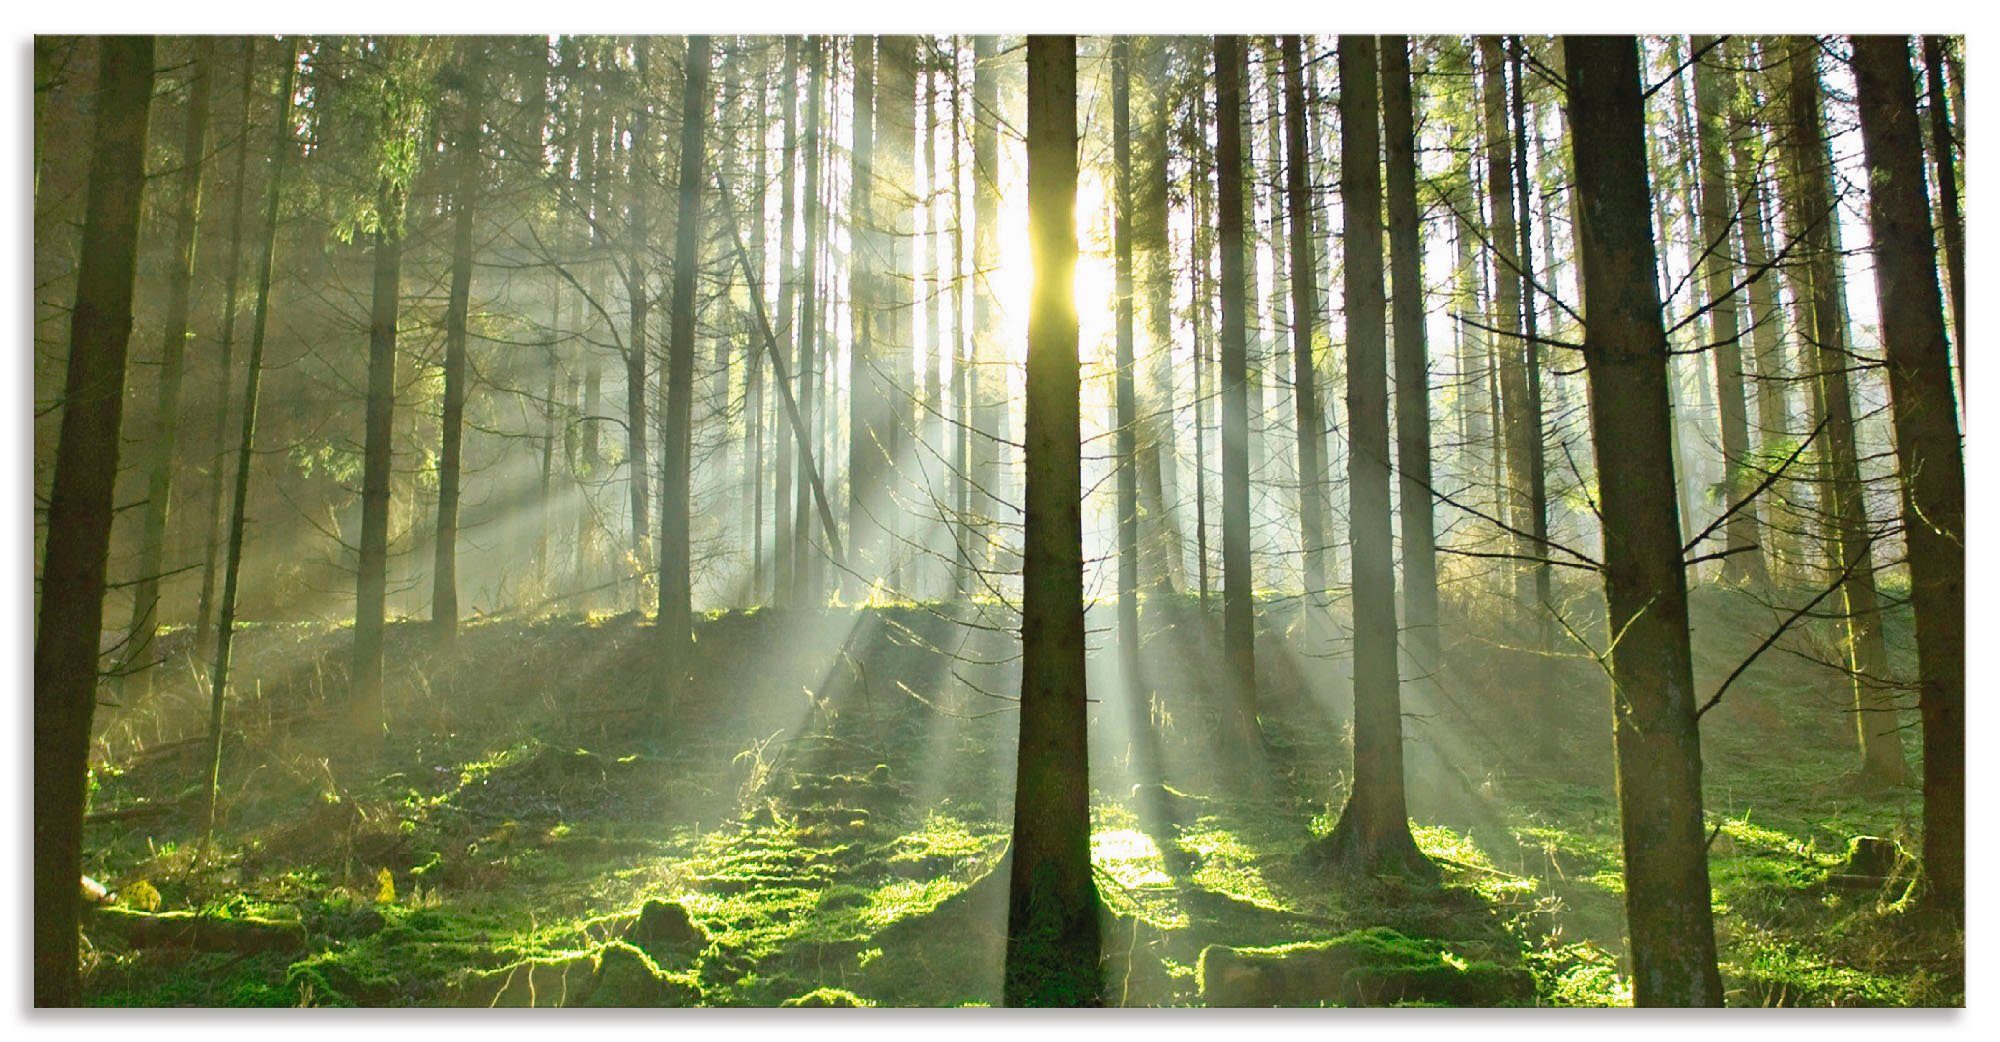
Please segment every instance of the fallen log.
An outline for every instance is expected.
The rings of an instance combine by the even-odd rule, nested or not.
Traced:
[[[306,947],[304,930],[299,923],[253,917],[225,918],[184,911],[153,913],[106,905],[93,910],[85,919],[85,929],[97,938],[112,938],[131,948],[179,948],[209,952],[259,953],[303,951]]]

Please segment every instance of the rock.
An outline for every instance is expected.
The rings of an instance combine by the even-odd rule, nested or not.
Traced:
[[[692,921],[684,907],[678,903],[655,898],[646,901],[624,939],[657,960],[690,956],[707,947],[711,940],[704,931]]]
[[[628,944],[614,942],[601,949],[592,988],[580,1004],[595,1007],[685,1007],[699,1004],[703,994],[697,986],[662,973],[645,953]]]
[[[1393,930],[1378,927],[1353,932],[1330,939],[1265,948],[1234,948],[1211,944],[1200,954],[1196,977],[1205,1005],[1233,1007],[1338,1005],[1371,1006],[1428,1003],[1461,1006],[1496,1006],[1529,1003],[1535,995],[1531,976],[1523,969],[1458,958],[1434,943],[1413,940]]]

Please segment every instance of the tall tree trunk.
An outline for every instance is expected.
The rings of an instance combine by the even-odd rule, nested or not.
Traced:
[[[1208,516],[1208,429],[1212,408],[1209,403],[1209,391],[1214,379],[1214,340],[1210,311],[1214,248],[1212,230],[1215,161],[1207,139],[1209,116],[1207,87],[1198,84],[1191,108],[1191,126],[1187,130],[1195,160],[1189,165],[1195,222],[1190,237],[1194,255],[1190,273],[1190,309],[1193,314],[1193,397],[1195,421],[1196,529],[1199,604],[1205,617],[1209,611],[1211,588]]]
[[[1823,425],[1825,472],[1820,508],[1828,514],[1831,549],[1843,597],[1849,668],[1852,673],[1862,776],[1871,782],[1900,783],[1907,775],[1893,691],[1888,686],[1888,664],[1873,566],[1873,538],[1860,475],[1848,367],[1856,363],[1847,344],[1847,325],[1840,297],[1840,272],[1833,225],[1837,218],[1831,157],[1825,137],[1817,60],[1820,45],[1814,37],[1802,36],[1788,40],[1790,144],[1793,193],[1790,224],[1803,252],[1809,291],[1805,317],[1814,354]]]
[[[971,444],[972,431],[970,339],[967,334],[965,212],[963,187],[964,165],[964,86],[959,69],[963,50],[958,35],[951,38],[950,88],[951,196],[951,302],[953,349],[953,499],[955,518],[953,596],[961,602],[972,597],[974,541],[977,531],[972,522]]]
[[[433,579],[433,628],[440,644],[447,647],[455,642],[459,617],[456,554],[459,519],[463,419],[467,389],[466,337],[473,263],[473,216],[480,187],[483,56],[475,52],[481,43],[468,38],[461,73],[464,78],[461,118],[456,145],[457,182],[453,195],[453,259],[447,308],[440,452],[437,468],[438,496]]]
[[[1217,123],[1216,152],[1221,288],[1220,382],[1221,402],[1224,621],[1223,625],[1225,660],[1232,687],[1235,738],[1247,746],[1256,734],[1256,689],[1254,636],[1254,594],[1250,542],[1247,346],[1248,291],[1242,117],[1243,42],[1240,37],[1221,35],[1214,42]]]
[[[1026,484],[1022,616],[1022,680],[1004,996],[1009,1006],[1081,1006],[1102,1004],[1097,893],[1091,871],[1081,513],[1082,492],[1077,311],[1072,287],[1077,253],[1074,218],[1078,171],[1075,37],[1028,37],[1028,210],[1034,273],[1029,325],[1025,438]]]
[[[779,346],[783,366],[791,366],[796,358],[801,376],[808,367],[805,350],[807,322],[795,321],[798,286],[795,224],[798,183],[797,72],[799,39],[787,36],[785,42],[780,108],[782,154],[780,158],[780,274],[778,311],[781,334]],[[791,508],[792,494],[793,440],[774,435],[775,446],[773,503],[772,602],[783,607],[793,602],[795,560]],[[757,502],[757,537],[762,547],[762,497],[761,484]],[[762,454],[759,444],[759,467]]]
[[[816,414],[816,383],[822,314],[818,311],[822,214],[821,197],[821,119],[826,42],[819,37],[807,37],[809,56],[803,135],[804,169],[804,231],[798,329],[799,406],[808,423]],[[792,562],[789,598],[793,604],[818,603],[819,589],[812,576],[816,571],[810,551],[811,524],[808,513],[808,490],[802,481],[797,486],[793,502],[787,505],[781,494],[778,508],[781,514],[789,510],[790,521],[779,530],[790,534],[788,539],[781,537],[779,556]],[[821,454],[822,465],[830,461]]]
[[[1535,529],[1528,488],[1534,469],[1530,428],[1538,425],[1531,416],[1522,329],[1522,273],[1527,269],[1517,253],[1519,241],[1515,213],[1514,147],[1508,125],[1508,94],[1502,40],[1496,36],[1480,36],[1479,41],[1488,183],[1489,245],[1493,259],[1494,332],[1488,338],[1496,355],[1500,404],[1497,432],[1504,446],[1505,481],[1501,491],[1503,509],[1495,512],[1511,526],[1513,553],[1522,559],[1512,563],[1517,608],[1539,614],[1533,567],[1525,558],[1546,556],[1545,549],[1530,538]]]
[[[373,246],[373,275],[364,431],[362,507],[351,667],[350,719],[363,738],[378,739],[384,726],[383,684],[388,545],[390,520],[396,360],[405,211],[408,186],[395,175],[383,173],[375,202],[377,221]]]
[[[881,388],[877,436],[883,438],[883,496],[873,516],[885,532],[880,573],[899,594],[908,590],[905,541],[913,538],[909,508],[921,494],[914,482],[917,454],[913,443],[920,426],[914,363],[915,300],[914,222],[916,55],[915,36],[885,34],[876,39],[877,78],[875,96],[876,144],[872,172],[871,216],[883,247],[880,255],[886,262],[875,282],[882,294],[877,299],[876,377]]]
[[[688,36],[686,43],[674,257],[661,469],[663,506],[660,549],[660,597],[656,624],[669,667],[662,688],[672,698],[687,676],[692,642],[690,515],[691,424],[697,306],[697,269],[700,262],[707,117],[710,104],[710,37]]]
[[[187,84],[188,100],[181,144],[167,301],[154,414],[140,441],[147,486],[131,619],[120,674],[114,681],[126,698],[140,699],[150,689],[162,573],[165,566],[167,527],[172,496],[186,345],[192,334],[187,313],[197,260],[196,237],[202,209],[202,185],[213,82],[213,37],[197,37]]]
[[[1645,141],[1645,114],[1636,38],[1571,36],[1563,39],[1581,235],[1586,369],[1592,392],[1592,433],[1598,459],[1619,462],[1597,472],[1605,544],[1603,569],[1611,646],[1614,734],[1625,871],[1625,896],[1635,1004],[1643,1006],[1721,1006],[1723,997],[1716,961],[1702,806],[1700,741],[1694,697],[1682,544],[1673,483],[1667,379],[1669,355],[1656,282]]]
[[[1335,863],[1363,872],[1428,868],[1409,831],[1405,794],[1395,582],[1391,516],[1386,314],[1383,274],[1382,182],[1376,44],[1371,36],[1341,35],[1337,55],[1340,86],[1343,283],[1347,365],[1349,530],[1353,616],[1353,786],[1325,852]]]
[[[1509,412],[1525,443],[1527,466],[1525,484],[1517,477],[1514,487],[1525,493],[1528,537],[1538,560],[1528,564],[1537,621],[1536,638],[1539,647],[1548,647],[1553,639],[1551,568],[1547,560],[1547,524],[1548,516],[1543,418],[1542,365],[1535,278],[1535,261],[1531,239],[1533,224],[1531,202],[1535,187],[1528,174],[1528,156],[1531,140],[1527,130],[1526,82],[1523,69],[1525,42],[1517,34],[1509,38],[1512,94],[1514,184],[1518,208],[1517,237],[1521,307],[1523,395],[1518,417]]]
[[[649,355],[647,326],[652,302],[645,263],[648,247],[649,224],[646,203],[653,190],[649,160],[653,153],[646,89],[649,78],[651,35],[639,35],[633,40],[634,84],[639,93],[633,110],[626,190],[628,194],[626,288],[630,322],[625,346],[626,382],[626,460],[631,531],[631,570],[637,571],[650,556],[650,492],[647,441],[646,372]],[[641,608],[643,583],[633,582],[633,606]]]
[[[1323,548],[1327,540],[1323,420],[1317,393],[1313,342],[1319,325],[1313,273],[1316,269],[1312,222],[1305,217],[1312,212],[1306,129],[1309,120],[1302,70],[1302,39],[1295,34],[1282,37],[1282,65],[1285,97],[1286,185],[1289,212],[1302,217],[1290,223],[1290,270],[1307,275],[1291,279],[1291,321],[1299,490],[1299,519],[1304,558],[1304,587],[1310,600],[1323,603],[1329,585]]]
[[[1132,221],[1133,191],[1131,96],[1131,37],[1120,35],[1111,41],[1114,172],[1113,229],[1115,320],[1115,412],[1114,451],[1116,472],[1117,562],[1117,614],[1121,673],[1128,695],[1137,698],[1139,667],[1138,602],[1139,550],[1138,471],[1136,459],[1137,407],[1135,402]]]
[[[1939,194],[1939,221],[1942,234],[1952,312],[1952,341],[1958,353],[1958,397],[1964,401],[1966,384],[1965,329],[1964,314],[1966,303],[1963,218],[1960,207],[1958,176],[1955,156],[1960,143],[1947,97],[1945,82],[1945,40],[1935,34],[1922,37],[1924,63],[1927,70],[1928,100],[1932,154]],[[1962,126],[1962,108],[1957,119]]]
[[[1138,88],[1134,98],[1132,234],[1135,290],[1144,313],[1139,328],[1151,360],[1138,402],[1139,507],[1142,521],[1142,582],[1165,598],[1185,583],[1176,511],[1180,489],[1177,460],[1174,400],[1174,363],[1173,262],[1170,244],[1170,194],[1169,133],[1172,107],[1167,98],[1168,41],[1162,37],[1145,37],[1137,47],[1134,60]]]
[[[203,571],[197,611],[195,654],[208,648],[213,632],[215,580],[220,553],[223,500],[223,471],[230,401],[229,385],[238,309],[238,296],[247,183],[252,100],[256,78],[256,37],[244,38],[243,79],[237,125],[241,136],[233,169],[223,326],[219,347],[217,388],[213,440],[210,447],[208,504],[203,515],[204,535]]]
[[[855,604],[867,599],[872,582],[881,574],[885,545],[883,492],[890,466],[887,402],[878,373],[878,272],[883,262],[881,237],[874,228],[874,190],[876,45],[873,36],[853,37],[855,81],[852,93],[853,117],[851,156],[849,308],[853,324],[848,383],[849,433],[849,569],[842,582],[845,599]]]
[[[1430,382],[1425,331],[1426,302],[1422,274],[1422,233],[1417,192],[1417,162],[1414,109],[1408,43],[1403,36],[1383,36],[1381,43],[1383,121],[1393,309],[1396,427],[1403,575],[1403,630],[1409,634],[1410,655],[1420,675],[1430,675],[1439,665],[1438,609],[1429,406]]]
[[[1871,193],[1870,221],[1902,493],[1902,507],[1917,635],[1923,744],[1924,864],[1928,902],[1955,917],[1963,915],[1965,823],[1965,495],[1963,462],[1926,188],[1907,39],[1894,36],[1856,36],[1853,41],[1858,104]]]
[[[1008,392],[1004,375],[1004,350],[998,336],[1000,316],[991,280],[1001,262],[999,126],[999,49],[997,36],[973,36],[973,89],[971,130],[973,201],[971,365],[968,377],[972,432],[970,457],[972,570],[980,571],[992,566],[1001,532],[993,522],[1001,509],[997,497],[1002,429]]]
[[[1761,150],[1754,148],[1763,131],[1758,123],[1747,120],[1731,138],[1731,156],[1741,198],[1743,255],[1748,285],[1748,325],[1756,377],[1755,389],[1760,467],[1774,467],[1787,456],[1792,427],[1791,390],[1782,337],[1783,318],[1778,299],[1778,274],[1767,269],[1772,253]],[[1766,573],[1781,583],[1802,573],[1801,549],[1783,505],[1796,500],[1796,481],[1775,481],[1759,506]],[[1751,83],[1738,78],[1750,52],[1742,37],[1732,37],[1725,46],[1732,77],[1726,96],[1751,89]]]
[[[1734,507],[1753,491],[1757,483],[1752,477],[1737,298],[1734,213],[1739,212],[1726,145],[1728,102],[1716,61],[1721,54],[1713,37],[1695,36],[1692,46],[1709,54],[1695,66],[1695,101],[1700,180],[1699,213],[1701,264],[1709,315],[1710,343],[1713,347],[1724,476],[1722,487],[1725,510]],[[1757,546],[1755,509],[1738,509],[1725,523],[1725,553],[1720,576],[1726,584],[1763,583],[1768,579]]]
[[[61,419],[48,509],[34,665],[34,1002],[39,1007],[79,1005],[79,930],[82,827],[86,800],[88,751],[98,676],[98,659],[125,381],[155,50],[152,36],[107,36],[101,41],[94,127]]]
[[[271,164],[265,187],[263,240],[255,278],[255,297],[249,353],[246,366],[241,429],[236,448],[232,495],[227,527],[223,584],[218,610],[216,647],[209,679],[211,691],[207,752],[207,778],[201,849],[205,854],[216,823],[224,720],[246,521],[250,470],[254,456],[254,439],[260,394],[262,361],[267,329],[283,171],[294,148],[291,101],[297,65],[296,43],[286,38],[284,55],[287,63],[280,82]]]

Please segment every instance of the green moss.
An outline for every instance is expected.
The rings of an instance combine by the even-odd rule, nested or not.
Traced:
[[[1235,948],[1213,945],[1203,950],[1197,968],[1197,981],[1203,1000],[1210,1005],[1238,1006],[1349,1005],[1394,1005],[1412,1003],[1489,1006],[1522,1004],[1534,1000],[1533,980],[1525,969],[1462,956],[1435,940],[1410,938],[1390,928],[1372,927],[1327,939],[1260,948]]]
[[[872,1007],[876,1005],[873,1001],[862,998],[847,990],[827,987],[821,987],[805,994],[784,1000],[781,1005],[785,1007],[810,1008],[830,1008],[834,1007],[847,1008]]]

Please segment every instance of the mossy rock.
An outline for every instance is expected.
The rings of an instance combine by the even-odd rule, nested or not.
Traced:
[[[1864,890],[1878,888],[1894,875],[1904,858],[1901,848],[1893,839],[1875,836],[1857,835],[1850,839],[1847,852],[1841,863],[1832,870],[1825,881],[1829,887]]]
[[[456,1005],[511,1008],[576,1005],[595,985],[596,959],[591,953],[571,957],[525,960],[487,971],[474,971],[461,978],[453,990],[453,1000]]]
[[[699,1005],[702,998],[701,989],[687,980],[663,973],[644,952],[628,944],[614,942],[601,949],[592,987],[579,1004],[594,1007],[681,1007]]]
[[[654,898],[646,901],[623,938],[656,960],[688,958],[707,947],[711,941],[708,934],[692,920],[684,907],[679,903]]]
[[[1534,1000],[1533,978],[1523,968],[1461,958],[1432,941],[1414,940],[1388,928],[1374,927],[1323,940],[1263,948],[1234,948],[1213,944],[1202,950],[1197,967],[1198,986],[1205,1005],[1243,1007],[1336,1005],[1347,1006],[1380,1006],[1414,1004],[1444,1004],[1456,1006],[1495,1006],[1525,1004]]]
[[[821,987],[805,994],[783,1001],[780,1006],[799,1008],[858,1008],[875,1006],[874,1002],[860,997],[849,991],[835,988]]]

